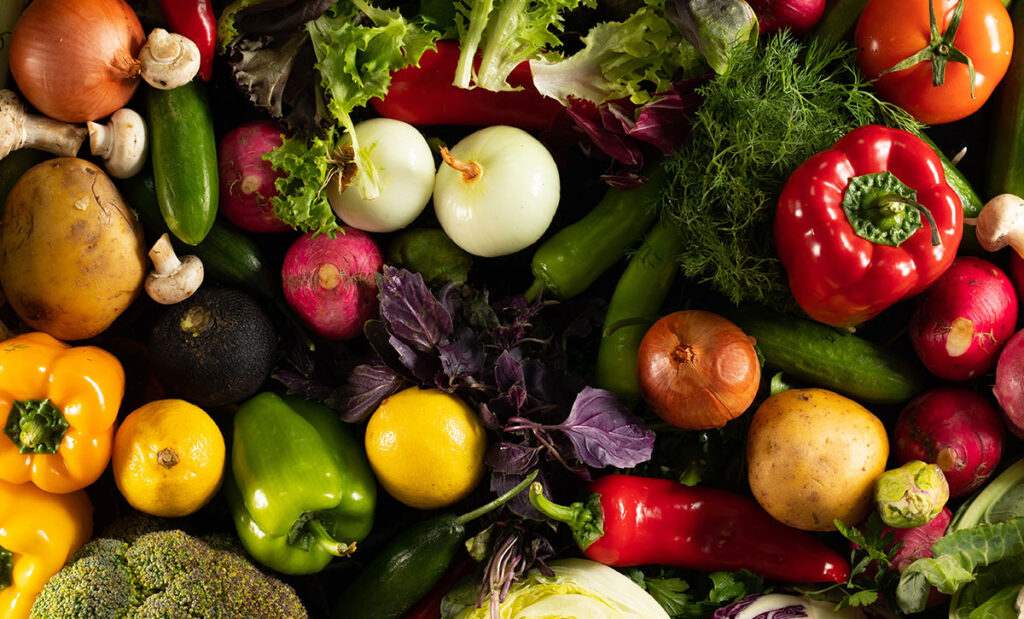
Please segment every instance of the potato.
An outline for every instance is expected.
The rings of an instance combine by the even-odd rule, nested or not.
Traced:
[[[754,414],[747,440],[748,480],[754,496],[764,509],[781,522],[800,529],[815,531],[834,530],[834,518],[850,525],[858,523],[872,510],[874,482],[885,470],[889,447],[885,428],[879,419],[856,402],[833,392],[821,389],[796,389],[782,392],[768,398]]]
[[[77,340],[95,336],[107,328],[137,297],[142,287],[147,265],[141,226],[103,169],[87,161],[75,158],[56,158],[37,164],[22,175],[7,197],[0,225],[0,284],[14,310],[30,326],[64,340]]]

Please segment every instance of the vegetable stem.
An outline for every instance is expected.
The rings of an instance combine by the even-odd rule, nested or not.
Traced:
[[[462,525],[495,509],[503,505],[513,498],[534,481],[538,474],[538,470],[533,470],[529,475],[513,488],[498,497],[492,501],[476,509],[466,513],[456,518],[456,523]]]
[[[479,165],[472,161],[466,162],[454,157],[446,147],[441,146],[439,150],[442,158],[446,164],[462,174],[463,181],[467,183],[475,182],[481,176],[482,171]]]
[[[335,540],[326,530],[322,522],[315,518],[311,518],[308,522],[309,531],[315,536],[317,544],[323,549],[334,556],[342,557],[350,555],[356,550],[356,546],[355,542],[348,544]]]

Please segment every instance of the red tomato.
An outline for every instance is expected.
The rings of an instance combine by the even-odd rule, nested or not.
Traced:
[[[858,50],[858,64],[869,78],[878,78],[875,88],[883,98],[904,108],[918,120],[931,125],[955,121],[974,113],[983,105],[1005,73],[1010,62],[1013,40],[1011,19],[1000,0],[963,0],[963,14],[952,45],[972,59],[975,73],[973,98],[971,94],[971,82],[967,64],[949,60],[946,65],[943,85],[935,86],[933,82],[933,60],[924,60],[904,69],[881,75],[888,69],[928,48],[936,49],[942,41],[932,41],[930,30],[929,3],[933,1],[940,38],[945,35],[958,0],[869,0],[858,22],[855,37]]]

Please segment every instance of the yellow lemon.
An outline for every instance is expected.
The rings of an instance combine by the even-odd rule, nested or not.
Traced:
[[[225,441],[217,425],[204,410],[184,400],[166,399],[151,402],[130,413],[116,432],[112,457],[114,478],[119,490],[133,508],[149,514],[163,517],[178,517],[194,513],[210,500],[220,487],[225,465]]]
[[[457,397],[439,390],[411,387],[385,399],[371,417],[367,425],[365,441],[369,461],[378,479],[387,492],[404,504],[421,509],[437,509],[454,503],[468,495],[480,481],[484,472],[484,458],[487,445],[486,432],[475,411]]]

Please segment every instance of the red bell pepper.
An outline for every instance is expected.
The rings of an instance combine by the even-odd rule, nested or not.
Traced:
[[[752,498],[718,489],[683,485],[673,480],[609,474],[590,483],[590,499],[567,506],[556,505],[544,496],[540,484],[531,484],[530,500],[543,515],[569,525],[583,554],[593,560],[615,567],[657,564],[706,571],[731,571],[746,569],[771,579],[795,583],[846,582],[850,575],[849,565],[840,554],[809,533],[786,526],[773,518]]]
[[[209,81],[212,75],[213,63],[216,41],[216,20],[210,0],[159,0],[161,12],[171,30],[193,41],[199,49],[201,62],[199,72],[200,78],[204,81]]]
[[[923,140],[904,130],[868,125],[849,132],[830,149],[812,156],[794,171],[782,189],[774,222],[775,248],[788,276],[790,288],[800,307],[815,320],[835,326],[850,326],[868,320],[898,301],[916,295],[933,283],[952,263],[963,235],[963,217],[960,199],[948,185],[938,156]]]
[[[562,108],[558,100],[541,95],[534,87],[528,61],[521,63],[509,75],[508,84],[521,90],[496,92],[480,88],[466,89],[453,85],[459,54],[458,42],[449,40],[438,41],[436,51],[428,50],[421,57],[419,66],[411,66],[394,72],[385,97],[372,99],[369,104],[382,116],[418,125],[450,125],[475,126],[508,125],[527,130],[543,130],[549,127]]]

